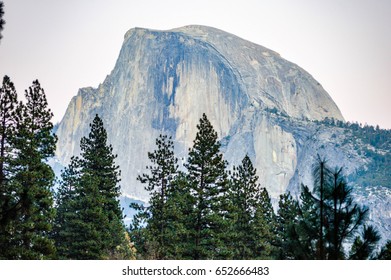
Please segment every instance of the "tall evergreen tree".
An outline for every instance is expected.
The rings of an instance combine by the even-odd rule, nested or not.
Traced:
[[[324,212],[325,208],[324,201],[324,195],[326,187],[326,174],[327,170],[326,169],[326,161],[318,156],[318,164],[315,165],[314,173],[315,183],[315,189],[318,193],[319,197],[319,219],[320,223],[319,227],[318,250],[318,259],[325,259],[324,244],[324,226],[325,218]]]
[[[372,259],[376,257],[375,254],[376,247],[381,238],[379,232],[372,226],[364,226],[360,235],[356,237],[353,243],[349,258],[355,260],[361,260]]]
[[[13,254],[11,249],[12,233],[12,224],[16,216],[18,205],[18,199],[14,194],[15,190],[12,189],[11,179],[13,175],[11,168],[14,155],[14,149],[12,145],[16,121],[17,96],[16,89],[8,76],[4,76],[2,86],[0,89],[0,258],[11,258]]]
[[[0,5],[0,41],[2,38],[1,32],[3,29],[5,24],[5,20],[3,19],[4,13],[4,4],[1,0]]]
[[[194,198],[190,192],[190,186],[187,175],[182,172],[179,172],[173,184],[166,204],[167,212],[166,216],[167,220],[168,233],[166,237],[168,243],[170,243],[166,251],[166,257],[169,259],[191,259],[192,252],[188,249],[192,247],[188,245],[194,243],[190,238],[190,230],[188,226],[192,224],[192,220],[194,209],[190,206],[194,204]]]
[[[56,241],[59,248],[60,258],[75,259],[85,259],[130,258],[132,253],[122,220],[123,216],[118,199],[120,194],[119,179],[120,173],[114,161],[116,157],[112,152],[112,146],[107,144],[107,134],[101,119],[96,115],[91,125],[91,130],[88,137],[83,137],[80,142],[81,152],[80,157],[74,157],[69,166],[64,172],[58,198],[58,213],[56,223]]]
[[[231,210],[231,214],[233,217],[232,229],[229,230],[233,233],[232,243],[233,259],[249,259],[253,258],[256,239],[253,225],[256,208],[259,200],[259,190],[258,177],[249,157],[246,155],[242,162],[242,164],[233,168],[232,180],[229,191],[229,197],[232,209]]]
[[[315,185],[313,194],[307,186],[302,186],[302,192],[300,198],[298,221],[293,227],[288,238],[297,245],[293,253],[294,258],[299,259],[344,259],[348,257],[343,246],[349,238],[353,238],[364,224],[367,214],[368,209],[355,204],[352,198],[352,190],[346,183],[342,175],[341,169],[337,169],[333,171],[329,168],[324,160],[319,160],[318,165],[314,170]],[[376,236],[376,234],[370,235],[372,228],[368,228],[371,230],[364,231],[370,236]],[[357,245],[361,239],[357,239]]]
[[[77,212],[74,210],[78,208],[76,204],[78,201],[77,187],[81,180],[80,167],[79,161],[77,157],[72,157],[69,165],[62,171],[60,184],[55,195],[56,203],[56,216],[53,231],[53,237],[55,241],[57,252],[57,256],[61,258],[77,258],[79,255],[73,255],[70,251],[78,235],[79,229],[74,226],[70,226],[70,224],[77,220]]]
[[[368,208],[364,207],[360,207],[354,203],[352,196],[352,188],[347,185],[342,175],[342,169],[337,169],[330,174],[331,180],[331,185],[330,190],[327,195],[326,208],[328,212],[326,236],[326,240],[328,243],[327,259],[343,259],[347,257],[345,254],[343,246],[344,242],[355,235],[361,225],[363,225],[367,216]],[[375,229],[370,226],[364,230],[364,236],[373,236],[377,235]]]
[[[258,177],[249,157],[246,155],[239,166],[233,169],[231,186],[229,190],[229,198],[231,207],[230,211],[233,218],[231,231],[232,235],[231,239],[232,245],[233,259],[244,259],[271,258],[271,252],[272,228],[274,221],[274,214],[268,193],[264,188],[261,189],[258,183]]]
[[[295,259],[296,255],[296,250],[302,246],[297,246],[298,240],[298,235],[295,227],[299,220],[299,205],[297,201],[293,199],[289,192],[280,196],[276,220],[277,220],[276,232],[277,234],[277,241],[276,246],[279,248],[276,257],[279,259]]]
[[[55,213],[53,206],[53,197],[51,189],[53,185],[55,177],[52,168],[45,162],[54,155],[57,138],[52,133],[53,126],[51,119],[53,115],[51,111],[48,107],[46,96],[37,79],[33,84],[26,92],[25,96],[27,101],[26,105],[20,104],[17,110],[17,121],[13,143],[15,150],[15,158],[12,165],[15,170],[15,174],[11,181],[15,190],[15,194],[19,199],[19,207],[14,230],[14,238],[17,245],[15,258],[28,259],[38,259],[52,257],[55,251],[54,243],[49,237]]]
[[[226,214],[226,201],[227,183],[226,164],[220,151],[220,144],[216,137],[218,135],[204,113],[197,127],[198,131],[195,138],[193,147],[190,149],[188,162],[185,166],[188,171],[189,185],[191,194],[194,199],[194,214],[192,218],[192,222],[189,226],[194,243],[190,246],[191,254],[190,258],[197,259],[204,259],[225,258],[229,253],[222,239],[224,228],[228,226],[224,217]]]
[[[254,220],[254,227],[257,234],[256,244],[255,249],[254,259],[271,259],[275,257],[276,251],[275,245],[276,243],[276,216],[273,209],[270,197],[265,187],[260,190],[259,202],[256,208]]]
[[[136,205],[130,205],[137,210],[148,211],[148,214],[141,214],[141,216],[136,216],[135,222],[139,224],[138,217],[143,217],[148,218],[146,228],[143,233],[147,236],[147,243],[153,248],[153,258],[162,259],[166,259],[171,249],[174,245],[170,239],[175,235],[170,228],[168,223],[169,209],[167,206],[168,201],[173,193],[174,187],[173,183],[177,176],[178,170],[177,159],[174,155],[174,148],[173,141],[165,135],[160,135],[156,140],[157,150],[151,153],[147,153],[152,165],[148,166],[149,174],[145,173],[137,178],[139,181],[147,186],[144,187],[150,194],[149,206],[147,210]],[[139,228],[135,224],[134,229]]]
[[[295,256],[295,259],[305,259],[309,260],[314,259],[322,259],[322,253],[320,249],[320,245],[324,249],[323,245],[320,240],[324,241],[324,231],[323,233],[324,226],[322,226],[321,220],[325,221],[321,218],[320,201],[316,196],[315,198],[307,186],[302,185],[302,191],[300,197],[299,218],[294,230],[290,233],[296,234],[290,238],[296,238],[296,248],[294,252]]]

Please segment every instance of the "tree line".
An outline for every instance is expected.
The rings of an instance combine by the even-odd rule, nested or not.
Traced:
[[[150,195],[148,206],[133,203],[131,206],[138,211],[132,223],[130,233],[136,248],[138,258],[149,259],[333,259],[364,259],[389,258],[390,241],[378,254],[377,247],[381,237],[375,227],[367,224],[368,208],[357,205],[352,199],[352,191],[342,174],[342,169],[330,169],[326,160],[319,157],[313,171],[314,179],[313,188],[301,185],[302,191],[299,200],[295,200],[289,193],[280,196],[278,210],[274,211],[268,191],[259,185],[255,169],[248,155],[243,158],[241,165],[233,167],[231,171],[227,168],[228,164],[223,158],[216,132],[204,113],[197,127],[197,134],[183,169],[179,168],[177,159],[174,154],[174,145],[172,139],[162,134],[156,141],[157,149],[148,155],[152,165],[146,167],[148,172],[138,178]],[[350,250],[344,248],[350,243]]]
[[[129,236],[123,223],[123,216],[118,199],[120,194],[119,179],[119,167],[114,164],[115,157],[112,153],[112,147],[107,144],[107,134],[100,119],[97,115],[90,126],[91,130],[88,136],[82,138],[80,143],[81,153],[79,157],[72,157],[71,163],[62,171],[58,189],[54,191],[55,175],[47,160],[54,156],[57,138],[53,133],[52,113],[48,106],[45,93],[37,79],[25,93],[26,103],[19,102],[15,88],[9,77],[5,76],[0,91],[0,259],[130,259],[134,255]]]
[[[36,80],[25,93],[26,103],[20,102],[14,86],[9,77],[5,76],[0,91],[0,259],[251,259],[349,259],[390,258],[391,246],[389,241],[379,254],[376,250],[380,237],[374,226],[366,225],[367,209],[354,203],[351,196],[351,189],[346,183],[340,169],[331,170],[324,159],[320,159],[314,171],[314,191],[303,185],[300,200],[294,200],[290,194],[281,195],[278,210],[274,212],[268,191],[259,185],[255,169],[249,157],[245,156],[241,164],[228,171],[228,164],[223,158],[216,132],[204,113],[197,127],[197,133],[185,164],[180,168],[175,154],[173,140],[164,134],[156,139],[156,150],[147,154],[151,162],[146,173],[137,177],[151,196],[147,205],[131,204],[137,212],[129,229],[125,227],[118,199],[120,194],[120,170],[115,161],[112,146],[108,144],[106,131],[102,120],[97,114],[91,123],[89,134],[80,140],[81,154],[74,156],[62,172],[55,191],[55,175],[47,161],[54,155],[57,138],[53,133],[52,114],[40,83]],[[344,249],[350,241],[352,249]]]

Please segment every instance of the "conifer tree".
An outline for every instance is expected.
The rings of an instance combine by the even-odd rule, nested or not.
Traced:
[[[194,205],[190,206],[194,208],[194,213],[189,226],[190,234],[191,238],[194,242],[189,247],[191,254],[190,258],[197,259],[202,259],[225,258],[230,253],[227,249],[222,239],[224,229],[228,226],[226,218],[226,211],[227,175],[225,170],[226,164],[220,151],[220,144],[217,138],[217,134],[204,113],[197,127],[198,131],[192,147],[189,152],[188,162],[185,166],[188,171],[188,176],[190,191],[194,201]]]
[[[139,181],[147,186],[144,187],[150,194],[149,206],[148,209],[132,204],[131,206],[137,210],[139,210],[139,214],[136,218],[135,223],[140,223],[139,218],[146,218],[147,225],[144,234],[147,238],[146,242],[148,243],[150,252],[148,253],[152,258],[161,259],[166,259],[171,249],[174,245],[171,239],[175,234],[168,223],[169,210],[173,210],[167,207],[168,202],[174,190],[174,184],[178,171],[177,159],[174,155],[174,146],[171,138],[161,134],[156,140],[157,150],[151,153],[147,153],[152,165],[148,166],[149,174],[144,174],[138,177]],[[135,224],[133,226],[134,230],[138,230],[139,226]],[[148,211],[148,213],[143,213],[143,211]]]
[[[2,31],[4,27],[5,21],[3,18],[4,14],[4,4],[1,0],[0,5],[0,41],[2,38],[1,31]]]
[[[0,89],[0,258],[12,258],[13,255],[11,247],[12,240],[12,228],[18,206],[18,199],[14,196],[15,191],[12,186],[11,181],[13,174],[11,169],[14,151],[12,144],[16,122],[17,97],[17,93],[13,84],[8,76],[4,76],[2,86]]]
[[[371,259],[375,258],[375,253],[376,247],[381,238],[379,233],[374,227],[370,225],[371,226],[364,226],[360,235],[356,237],[353,243],[350,254],[349,259],[356,260],[362,260]]]
[[[276,225],[276,217],[271,203],[271,199],[265,187],[260,190],[259,202],[256,208],[254,220],[254,226],[256,234],[255,253],[253,259],[271,259],[275,257],[276,251],[275,245],[276,241],[276,233],[275,229]]]
[[[302,186],[302,192],[300,197],[299,214],[297,217],[297,222],[290,232],[289,240],[295,243],[295,249],[292,253],[295,259],[344,259],[349,257],[344,250],[344,245],[346,241],[354,237],[363,226],[367,216],[368,209],[365,207],[361,207],[354,202],[352,196],[352,190],[346,183],[342,175],[342,169],[336,169],[332,172],[324,160],[319,160],[318,165],[314,170],[315,185],[313,194],[307,186]],[[371,241],[366,243],[361,239],[356,237],[356,244],[354,248],[361,246],[361,242],[368,244],[376,243],[376,232],[373,227],[364,228],[363,235],[367,237]],[[367,248],[373,249],[372,244]]]
[[[73,250],[71,250],[78,235],[78,229],[71,224],[78,220],[76,209],[78,208],[76,204],[78,202],[77,187],[81,180],[80,167],[77,157],[72,157],[70,163],[61,173],[61,179],[60,184],[55,195],[56,203],[56,216],[53,231],[53,237],[55,241],[57,252],[57,256],[60,258],[78,258],[78,255],[73,255]]]
[[[129,206],[137,212],[133,215],[131,225],[130,223],[129,230],[130,238],[135,246],[137,252],[136,259],[157,259],[156,253],[157,249],[154,247],[155,243],[151,242],[151,238],[147,232],[146,225],[151,217],[148,207],[143,204],[132,202]]]
[[[342,175],[342,167],[330,173],[331,181],[331,186],[326,198],[326,208],[328,212],[326,236],[325,237],[328,244],[327,257],[329,259],[343,259],[347,257],[345,254],[343,247],[345,241],[352,237],[364,223],[367,217],[368,207],[360,207],[354,203],[352,196],[352,188],[347,185]],[[372,226],[366,227],[364,225],[364,236],[368,237],[377,236],[376,231]]]
[[[55,178],[54,173],[50,166],[46,163],[47,159],[54,155],[57,138],[52,133],[53,125],[51,121],[53,114],[49,108],[44,91],[36,79],[31,87],[27,90],[25,95],[27,101],[26,105],[20,104],[17,110],[17,122],[15,130],[15,136],[12,141],[15,148],[15,157],[12,164],[15,173],[12,182],[15,191],[15,195],[19,198],[18,204],[18,213],[15,221],[14,236],[15,243],[18,244],[15,253],[15,258],[27,259],[38,259],[52,257],[55,251],[54,243],[49,237],[52,226],[55,213],[53,206],[53,196],[51,190]]]
[[[68,168],[64,170],[58,196],[58,213],[56,221],[56,241],[59,248],[60,258],[73,259],[98,259],[131,258],[132,253],[122,220],[122,212],[119,206],[118,196],[120,195],[119,179],[120,173],[114,161],[116,157],[112,152],[112,146],[107,144],[107,134],[101,119],[96,115],[91,125],[91,130],[88,137],[83,137],[80,142],[81,150],[80,157],[74,157]]]
[[[107,244],[110,237],[109,221],[107,216],[104,212],[102,205],[104,202],[99,190],[97,179],[88,174],[80,177],[75,188],[76,190],[76,197],[67,199],[66,195],[72,196],[72,189],[68,189],[69,193],[63,196],[61,203],[58,207],[58,215],[61,215],[63,225],[57,226],[60,230],[56,238],[58,250],[59,258],[68,259],[103,259],[108,258],[109,250]],[[63,189],[61,192],[66,193]]]
[[[377,257],[380,260],[391,260],[391,240],[387,240],[389,241],[384,245],[379,254]]]
[[[166,204],[167,212],[166,219],[167,217],[167,225],[169,229],[166,238],[170,246],[166,246],[166,255],[167,259],[190,259],[193,253],[188,250],[192,246],[188,246],[194,241],[189,238],[190,234],[190,230],[188,226],[192,223],[192,219],[194,210],[190,205],[194,205],[194,199],[191,194],[189,186],[190,186],[187,175],[182,172],[178,172],[178,173],[172,187]]]
[[[272,247],[270,243],[273,238],[272,229],[274,221],[275,222],[273,209],[266,189],[260,187],[258,183],[258,177],[249,157],[246,155],[239,166],[233,169],[231,186],[229,190],[229,197],[231,208],[231,215],[233,218],[231,232],[233,236],[231,238],[233,255],[233,259],[246,259],[271,258],[271,249]]]
[[[113,221],[117,227],[117,221],[122,221],[123,216],[121,208],[119,206],[118,198],[120,194],[120,185],[119,187],[120,175],[119,166],[115,165],[115,160],[117,156],[113,154],[113,150],[112,146],[107,144],[107,133],[104,127],[102,119],[97,115],[96,115],[91,125],[90,123],[91,130],[88,137],[83,137],[80,142],[81,153],[80,166],[82,170],[83,176],[89,176],[97,179],[99,191],[103,198],[103,211],[108,215],[109,221]],[[122,239],[122,237],[113,244],[118,244],[117,242]],[[114,234],[115,237],[118,234]]]
[[[312,193],[307,186],[302,185],[302,191],[300,197],[299,218],[297,223],[293,232],[295,235],[290,238],[296,238],[296,248],[294,249],[295,259],[303,259],[308,260],[321,258],[320,241],[322,239],[324,243],[324,234],[323,229],[325,228],[321,225],[321,221],[320,200],[316,197],[314,197]],[[322,235],[320,235],[320,230],[322,227]]]
[[[297,245],[298,239],[298,235],[297,235],[295,226],[299,220],[299,205],[297,201],[293,199],[290,193],[280,195],[279,204],[276,218],[277,222],[276,230],[277,234],[277,241],[276,245],[278,248],[278,252],[276,256],[279,259],[295,259],[296,254],[295,251],[302,246]]]
[[[258,177],[249,157],[246,155],[242,162],[238,167],[234,167],[229,192],[229,197],[232,209],[231,210],[231,214],[233,217],[232,229],[230,230],[233,234],[232,243],[233,259],[251,259],[254,255],[254,250],[256,239],[253,226],[255,211],[259,198],[259,190]]]

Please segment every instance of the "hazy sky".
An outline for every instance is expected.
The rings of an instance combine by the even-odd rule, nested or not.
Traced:
[[[6,74],[14,81],[20,96],[37,77],[45,90],[56,121],[61,119],[72,96],[76,95],[78,88],[89,86],[97,87],[113,69],[126,31],[136,26],[164,30],[191,24],[198,24],[212,26],[229,32],[278,52],[283,57],[297,64],[314,76],[330,94],[341,110],[346,120],[379,125],[384,128],[391,128],[391,0],[330,0],[326,1],[306,0],[272,0],[268,1],[256,0],[199,0],[195,1],[175,0],[69,0],[65,1],[45,0],[4,0],[6,26],[0,44],[0,79]]]

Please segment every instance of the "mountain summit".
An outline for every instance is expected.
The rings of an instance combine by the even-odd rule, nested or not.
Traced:
[[[204,26],[187,26],[166,31],[135,28],[127,32],[116,64],[112,72],[98,88],[82,88],[71,101],[57,131],[58,138],[57,158],[63,164],[67,164],[72,156],[79,153],[79,142],[81,137],[87,134],[89,124],[97,112],[102,117],[122,171],[122,189],[125,194],[144,199],[146,194],[136,179],[137,175],[144,170],[147,163],[147,153],[154,150],[155,139],[161,132],[173,136],[178,157],[185,158],[195,136],[196,125],[204,112],[210,119],[222,142],[226,159],[232,164],[238,164],[246,154],[250,156],[259,173],[261,184],[275,197],[284,192],[297,169],[298,161],[303,151],[293,129],[275,121],[272,116],[282,116],[298,121],[332,119],[343,120],[341,113],[329,95],[311,75],[296,65],[282,58],[278,53],[217,29]]]

